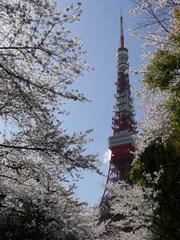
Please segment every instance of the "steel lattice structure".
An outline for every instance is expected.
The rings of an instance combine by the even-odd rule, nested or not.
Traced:
[[[111,151],[111,157],[108,175],[107,179],[107,183],[116,183],[119,181],[124,180],[127,176],[131,168],[131,164],[133,160],[133,156],[132,152],[134,151],[134,137],[136,133],[136,123],[134,117],[133,99],[131,95],[128,71],[129,67],[128,60],[128,49],[124,45],[124,35],[123,18],[121,15],[120,22],[120,45],[117,52],[117,80],[116,85],[117,87],[115,97],[114,115],[112,119],[112,128],[113,132],[112,136],[110,136],[108,140],[109,144],[109,148]],[[103,195],[102,202],[106,194],[106,189]]]

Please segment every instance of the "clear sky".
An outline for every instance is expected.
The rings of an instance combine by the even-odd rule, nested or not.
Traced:
[[[83,12],[80,22],[71,27],[74,35],[80,36],[84,43],[85,48],[88,52],[88,64],[96,69],[89,73],[85,73],[83,77],[79,80],[77,82],[74,87],[76,87],[84,93],[93,102],[84,104],[72,103],[67,103],[65,107],[72,114],[67,118],[65,120],[64,125],[71,131],[80,131],[93,128],[94,130],[91,136],[94,140],[94,142],[88,145],[88,151],[92,153],[98,153],[100,158],[103,162],[103,156],[107,149],[107,139],[112,134],[111,125],[111,121],[113,114],[114,95],[116,90],[114,82],[115,83],[117,75],[116,68],[116,52],[119,44],[120,22],[120,13],[122,7],[125,27],[125,44],[129,51],[129,62],[132,67],[136,69],[138,68],[141,62],[142,48],[142,42],[129,35],[127,32],[127,28],[132,28],[135,23],[135,19],[130,16],[129,13],[133,6],[129,0],[81,0],[82,4]],[[101,198],[104,188],[101,184],[106,182],[106,178],[90,172],[85,172],[83,175],[84,179],[79,182],[79,186],[77,192],[81,199],[81,200],[89,202],[91,204],[98,204]],[[77,1],[72,0],[59,0],[61,8]],[[139,86],[138,80],[136,77],[130,76],[130,82],[135,87]],[[101,167],[102,171],[107,175],[108,167],[108,163],[103,163]],[[141,112],[136,109],[136,119],[140,119],[142,116]]]

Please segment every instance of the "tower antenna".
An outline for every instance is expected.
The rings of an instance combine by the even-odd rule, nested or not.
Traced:
[[[122,9],[121,7],[121,11],[120,24],[120,48],[124,48],[124,31],[123,18],[122,13]]]

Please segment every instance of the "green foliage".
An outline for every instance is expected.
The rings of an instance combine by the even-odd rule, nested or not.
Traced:
[[[179,8],[175,8],[174,10],[174,14],[176,21],[176,28],[174,32],[171,37],[172,40],[177,46],[180,45],[180,12]]]
[[[153,58],[151,63],[147,66],[147,71],[144,76],[144,82],[148,84],[151,88],[160,88],[161,90],[165,90],[169,89],[169,86],[173,84],[176,80],[179,74],[180,64],[180,54],[175,54],[168,51],[165,51],[161,50],[157,52]],[[180,90],[180,86],[177,86],[171,89],[174,91],[176,91]]]
[[[174,140],[172,139],[167,142],[166,145],[158,142],[154,142],[148,147],[144,151],[136,162],[130,174],[130,178],[131,182],[138,184],[144,187],[150,187],[154,189],[154,192],[158,191],[158,194],[156,195],[154,200],[158,203],[158,207],[155,209],[153,223],[154,240],[166,240],[164,239],[173,240],[180,239],[180,180],[180,155],[178,150],[174,144]],[[157,172],[161,169],[163,169],[163,173],[157,183],[153,182],[156,177],[155,172]],[[148,173],[152,177],[146,178]]]
[[[150,89],[155,89],[159,88],[162,92],[167,90],[172,94],[166,103],[167,108],[170,110],[171,116],[173,136],[173,142],[171,139],[171,144],[175,145],[176,149],[180,149],[180,142],[179,138],[180,128],[180,86],[179,82],[180,74],[180,51],[179,47],[180,39],[179,41],[180,33],[180,12],[176,10],[175,15],[177,22],[177,27],[174,33],[171,37],[170,35],[170,40],[174,43],[176,47],[176,51],[164,50],[166,49],[157,51],[149,65],[148,64],[147,70],[144,76],[144,83],[148,85]]]
[[[176,157],[174,158],[178,158],[178,152],[174,146],[174,145],[170,143],[170,142],[165,145],[164,144],[157,141],[155,142],[154,142],[148,147],[145,150],[140,156],[138,160],[135,163],[131,171],[129,176],[130,180],[134,183],[138,183],[144,186],[146,186],[151,182],[148,182],[146,178],[146,174],[150,174],[153,180],[155,176],[154,173],[160,171],[162,167],[163,168],[170,163],[170,165],[173,158],[171,156],[172,152]]]
[[[166,103],[167,106],[171,113],[171,117],[173,129],[177,132],[180,132],[180,84],[178,83],[180,75],[179,70],[180,72],[180,51],[177,51],[176,53],[164,50],[159,50],[155,55],[150,63],[147,68],[147,70],[144,76],[144,81],[151,89],[155,89],[158,88],[162,91],[167,90],[171,92],[171,96],[167,102]],[[180,146],[176,138],[175,145],[179,148]]]
[[[174,145],[179,152],[180,155],[180,91],[176,91],[178,92],[174,94],[172,94],[171,98],[167,102],[167,106],[170,110],[171,114],[172,127],[173,131],[173,138],[171,139],[170,140],[173,145],[174,143]]]
[[[167,157],[166,161],[163,165],[163,173],[157,185],[158,191],[157,199],[158,205],[154,215],[154,231],[158,234],[156,239],[160,240],[169,239],[173,240],[180,239],[180,182],[180,166],[179,155],[173,145],[170,144],[166,150]]]
[[[134,164],[132,169],[128,176],[128,180],[131,184],[134,183],[138,184],[139,185],[144,186],[144,181],[142,180],[143,168],[143,164],[139,161],[141,160],[137,160]]]

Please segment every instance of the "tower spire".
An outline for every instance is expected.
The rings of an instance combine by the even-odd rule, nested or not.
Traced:
[[[124,29],[123,22],[122,9],[121,10],[120,24],[120,48],[124,48]]]

